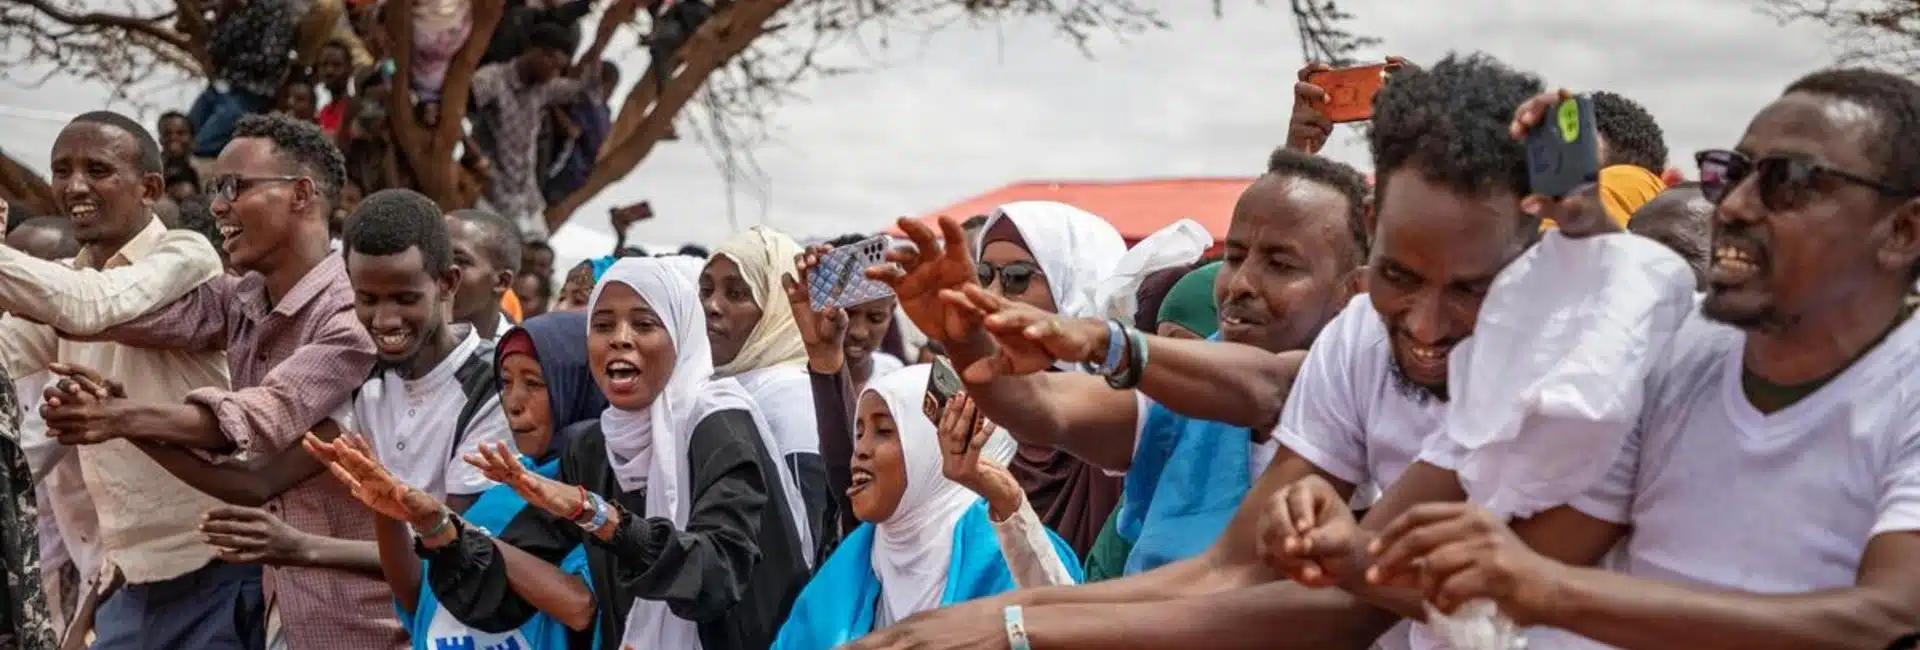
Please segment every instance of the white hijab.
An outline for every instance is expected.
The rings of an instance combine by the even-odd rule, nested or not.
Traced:
[[[600,417],[610,464],[623,491],[645,488],[645,517],[667,519],[677,527],[685,528],[694,498],[686,455],[688,442],[696,426],[711,414],[726,410],[748,411],[769,457],[777,449],[766,422],[750,395],[733,379],[715,379],[703,314],[695,286],[673,265],[655,258],[622,258],[606,271],[590,297],[588,313],[592,313],[606,286],[616,282],[633,288],[661,318],[677,353],[675,366],[659,396],[646,408],[635,412],[610,405]],[[695,623],[672,615],[663,601],[636,599],[628,615],[623,644],[630,647],[697,650],[701,647]],[[813,546],[797,484],[783,462],[773,462],[781,478],[778,497],[786,501],[797,538],[810,566]]]
[[[1086,318],[1101,318],[1105,310],[1096,302],[1096,294],[1103,280],[1110,276],[1127,250],[1124,240],[1115,228],[1104,218],[1071,205],[1050,201],[1024,201],[1002,205],[992,214],[982,230],[983,235],[974,252],[975,260],[980,259],[989,234],[1001,220],[1010,220],[1044,275],[1056,304],[1056,313],[1063,317]]]
[[[876,628],[923,611],[938,608],[943,597],[953,549],[954,528],[960,517],[981,497],[944,477],[942,452],[936,425],[925,416],[922,406],[931,366],[921,363],[872,380],[861,396],[871,393],[883,399],[897,428],[906,474],[905,493],[889,519],[878,523],[869,562],[880,582],[885,612],[893,621],[877,621]],[[981,457],[1004,465],[1012,458],[1017,445],[1003,432],[996,432],[986,445]]]

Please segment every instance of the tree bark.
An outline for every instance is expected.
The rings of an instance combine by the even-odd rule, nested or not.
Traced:
[[[646,158],[656,144],[670,133],[673,119],[690,101],[716,70],[728,64],[764,32],[770,18],[792,0],[742,0],[719,12],[701,27],[682,52],[682,63],[677,74],[671,74],[663,93],[650,73],[641,77],[625,100],[600,157],[584,186],[547,208],[545,215],[550,231],[557,230],[572,214],[606,187],[628,175]]]
[[[53,190],[46,180],[40,177],[29,168],[7,154],[0,152],[0,199],[8,199],[21,202],[35,215],[50,215],[56,212]]]
[[[389,120],[393,140],[408,167],[413,173],[414,189],[435,200],[445,211],[472,207],[468,198],[460,189],[462,176],[468,173],[453,157],[454,148],[461,142],[473,78],[487,45],[504,15],[505,0],[473,0],[471,34],[450,63],[441,92],[437,125],[430,129],[417,120],[410,85],[411,79],[413,0],[389,0],[384,18],[395,61],[395,72],[389,97]]]

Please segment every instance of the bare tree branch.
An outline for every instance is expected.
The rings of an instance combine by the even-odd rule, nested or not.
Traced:
[[[1835,31],[1839,62],[1843,64],[1873,64],[1910,74],[1920,72],[1920,3],[1913,0],[1753,0],[1761,11],[1784,22],[1812,22],[1824,25]]]

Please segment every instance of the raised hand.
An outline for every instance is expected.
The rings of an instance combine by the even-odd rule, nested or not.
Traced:
[[[1261,554],[1267,565],[1295,582],[1312,587],[1336,586],[1341,580],[1353,577],[1349,575],[1363,546],[1363,534],[1344,500],[1329,482],[1316,475],[1311,475],[1286,486],[1270,497],[1259,537]]]
[[[1564,197],[1554,197],[1541,194],[1530,194],[1521,200],[1522,211],[1554,222],[1563,235],[1575,238],[1620,231],[1620,227],[1607,213],[1599,197],[1597,184],[1586,184]],[[1534,95],[1517,107],[1509,129],[1511,137],[1524,142],[1530,132],[1539,126],[1560,103],[1574,98],[1570,90],[1562,89]]]
[[[343,433],[330,443],[311,433],[307,433],[302,445],[315,459],[326,465],[330,472],[346,486],[352,496],[382,516],[399,521],[414,522],[430,520],[440,515],[443,507],[432,496],[403,483],[380,464],[366,439],[356,433]]]
[[[985,498],[994,521],[1005,521],[1019,508],[1024,498],[1024,493],[1016,480],[1006,468],[981,456],[983,448],[997,428],[979,412],[970,397],[963,391],[949,400],[937,425],[943,456],[942,472],[946,478]]]
[[[985,382],[996,376],[1030,374],[1047,370],[1057,361],[1081,363],[1104,361],[1108,342],[1108,334],[1105,324],[1093,319],[1065,318],[994,294],[975,284],[943,292],[942,297],[955,307],[970,314],[994,340],[997,348],[991,356],[963,369],[963,378],[971,382]]]
[[[1333,130],[1334,123],[1320,108],[1330,100],[1327,90],[1309,81],[1312,75],[1332,69],[1328,64],[1320,62],[1309,62],[1298,70],[1294,91],[1294,100],[1286,144],[1287,148],[1308,153],[1318,153],[1325,145]],[[1385,59],[1388,73],[1396,71],[1406,64],[1406,59],[1398,56],[1390,56]]]
[[[1532,550],[1498,516],[1466,502],[1422,503],[1390,522],[1368,548],[1376,560],[1365,576],[1369,582],[1415,588],[1421,591],[1426,601],[1444,614],[1452,614],[1458,607],[1473,600],[1486,599],[1495,602],[1502,613],[1522,627],[1539,623],[1553,608],[1553,597],[1567,567]]]
[[[831,246],[817,245],[796,256],[797,277],[790,274],[782,276],[782,284],[808,356],[809,369],[820,374],[835,374],[845,366],[844,339],[848,323],[844,308],[830,307],[817,313],[811,308],[810,283],[812,274],[823,255],[832,250]]]
[[[940,299],[940,291],[977,284],[977,275],[964,231],[956,220],[944,216],[937,219],[941,231],[938,235],[924,223],[904,218],[898,220],[898,226],[914,244],[913,248],[895,248],[886,254],[889,263],[867,269],[868,277],[888,284],[897,296],[901,309],[916,326],[930,338],[952,347],[972,336],[977,323],[968,319],[969,314]]]
[[[214,508],[203,515],[199,528],[204,542],[216,547],[218,559],[232,563],[252,563],[274,565],[300,565],[306,563],[309,537],[269,512],[256,508],[228,505],[223,505]]]
[[[569,518],[577,514],[583,504],[584,496],[580,488],[548,479],[528,470],[521,462],[519,454],[506,442],[482,443],[476,452],[464,456],[466,462],[481,470],[488,479],[510,487],[529,504],[561,518]]]

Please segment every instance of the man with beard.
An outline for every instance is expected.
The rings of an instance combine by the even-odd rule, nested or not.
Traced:
[[[288,453],[304,454],[291,445],[326,420],[342,421],[350,395],[368,375],[376,358],[373,343],[353,313],[354,295],[341,258],[329,253],[328,218],[346,176],[341,153],[317,126],[281,116],[259,115],[242,118],[218,161],[210,195],[233,265],[247,274],[215,277],[166,307],[96,335],[101,338],[144,347],[180,350],[226,349],[234,390],[198,389],[183,401],[139,400],[111,397],[48,408],[46,421],[64,443],[84,444],[130,438],[188,482],[205,478],[205,470],[179,462],[182,455],[227,467],[231,461],[269,465]],[[376,579],[320,568],[268,566],[264,582],[269,602],[268,643],[298,650],[339,647],[403,648],[405,635],[393,617],[387,587]],[[331,477],[323,476],[278,485],[266,508],[302,532],[338,539],[372,540],[374,518]],[[146,383],[146,376],[117,374],[129,388]],[[203,261],[219,264],[209,249]],[[100,374],[74,368],[76,376]]]
[[[1673,354],[1654,380],[1637,446],[1632,498],[1615,499],[1632,526],[1615,572],[1570,566],[1536,553],[1486,512],[1458,503],[1416,507],[1381,530],[1375,579],[1385,583],[1417,578],[1427,597],[1445,610],[1472,599],[1490,599],[1518,623],[1559,627],[1626,650],[1681,648],[1885,648],[1911,633],[1920,617],[1920,399],[1913,390],[1912,369],[1920,360],[1920,329],[1909,294],[1920,267],[1920,156],[1901,144],[1920,136],[1920,85],[1899,76],[1868,70],[1831,70],[1802,77],[1755,117],[1735,149],[1700,152],[1703,196],[1716,203],[1707,296],[1674,341]],[[1610,546],[1624,531],[1595,529],[1581,544]]]
[[[501,311],[502,299],[512,288],[522,260],[521,238],[513,224],[506,218],[484,210],[464,209],[448,213],[443,221],[451,239],[453,264],[460,269],[461,282],[453,294],[452,322],[470,324],[482,340],[494,341],[513,324]]]
[[[932,614],[866,640],[860,648],[890,648],[902,640],[956,637],[997,644],[995,623],[1017,616],[1034,644],[1050,648],[1184,648],[1203,637],[1210,647],[1288,647],[1311,648],[1365,645],[1401,616],[1421,617],[1417,595],[1403,590],[1307,591],[1262,561],[1259,542],[1270,501],[1303,478],[1328,487],[1326,500],[1344,505],[1360,491],[1385,493],[1369,514],[1396,515],[1412,503],[1466,497],[1450,470],[1416,461],[1441,427],[1447,396],[1447,353],[1473,331],[1480,299],[1496,275],[1538,238],[1540,217],[1522,210],[1528,175],[1524,147],[1507,132],[1513,108],[1540,91],[1540,81],[1483,55],[1449,57],[1427,70],[1403,70],[1377,95],[1370,141],[1378,177],[1378,216],[1365,278],[1369,294],[1356,297],[1320,333],[1292,385],[1274,435],[1283,448],[1235,513],[1233,523],[1197,569],[1174,566],[1079,590],[1033,590]],[[1568,519],[1596,519],[1564,506],[1537,517],[1549,540]],[[1597,560],[1601,548],[1551,548],[1552,555],[1583,564]],[[1295,576],[1305,582],[1321,582],[1336,569],[1315,567],[1316,573]],[[1404,633],[1396,632],[1382,642],[1404,644]],[[1228,302],[1222,301],[1222,329],[1229,324]],[[1364,603],[1378,600],[1390,613]]]
[[[1116,627],[1131,627],[1079,604],[1148,602],[1232,588],[1269,578],[1253,543],[1258,509],[1238,508],[1242,495],[1269,493],[1312,469],[1303,458],[1267,442],[1306,348],[1358,286],[1366,189],[1362,177],[1350,168],[1302,153],[1276,152],[1267,174],[1250,186],[1236,205],[1214,294],[1220,306],[1222,343],[1153,337],[1093,319],[1061,319],[981,292],[965,251],[941,250],[926,227],[904,220],[901,225],[925,254],[905,261],[907,274],[891,276],[904,310],[928,336],[952,352],[956,366],[966,369],[968,391],[990,418],[1007,430],[1054,434],[1033,442],[1059,447],[1110,471],[1127,473],[1128,509],[1136,509],[1135,548],[1128,569],[1141,574],[1084,587],[1025,590],[927,614],[864,639],[856,647],[879,648],[938,639],[941,647],[991,647],[1006,643],[1004,613],[1051,603],[1083,610],[1097,618],[1069,617],[1077,630],[1096,632],[1100,643],[1128,639],[1126,634],[1106,635]],[[1107,377],[1037,372],[1057,360],[1101,364]],[[1053,636],[1045,647],[1085,647],[1077,637]],[[965,239],[959,224],[941,221],[948,242]],[[951,290],[965,290],[965,300],[955,300]],[[1138,390],[1112,390],[1110,383]],[[948,301],[935,295],[949,289]]]
[[[142,400],[177,401],[196,390],[223,389],[228,384],[222,355],[215,349],[184,351],[149,349],[111,343],[84,343],[59,336],[55,330],[98,329],[154,310],[220,273],[217,257],[203,238],[190,232],[169,232],[153,215],[152,206],[163,196],[161,148],[142,126],[117,113],[93,112],[74,118],[55,140],[50,167],[55,198],[82,249],[70,264],[49,262],[9,247],[0,247],[0,308],[11,315],[0,322],[0,360],[9,376],[26,377],[60,363],[82,364],[141,379],[130,391]],[[48,504],[81,584],[50,584],[56,593],[86,594],[95,578],[127,583],[100,604],[95,617],[96,649],[179,647],[250,648],[259,646],[260,578],[259,569],[220,562],[195,529],[196,518],[219,501],[184,484],[130,444],[118,441],[78,447],[60,447],[44,462]],[[61,426],[48,423],[57,438]]]

